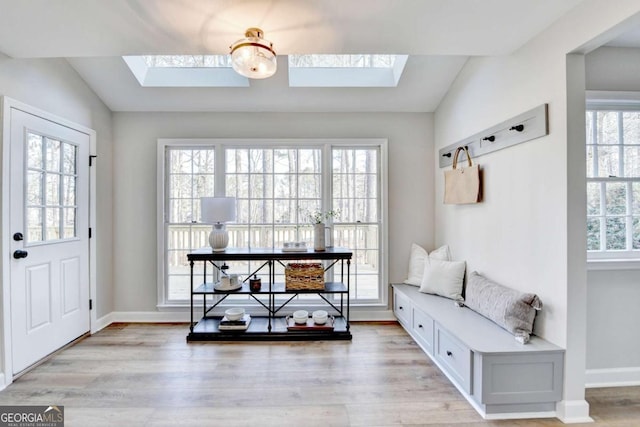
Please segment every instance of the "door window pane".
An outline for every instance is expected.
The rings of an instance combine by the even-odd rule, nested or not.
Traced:
[[[43,158],[43,138],[39,135],[28,133],[27,140],[27,164],[28,168],[33,169],[44,169]]]
[[[27,175],[26,187],[27,205],[43,205],[43,198],[42,183],[44,173],[36,171],[28,170]]]
[[[76,168],[77,148],[75,145],[64,143],[63,146],[63,155],[62,164],[63,166],[62,171],[64,174],[73,175],[76,173]]]
[[[60,141],[47,138],[45,138],[46,144],[46,151],[45,155],[46,159],[46,170],[54,172],[60,172]]]
[[[27,136],[25,182],[25,226],[27,230],[26,243],[42,242],[46,241],[73,238],[77,237],[76,215],[77,209],[77,167],[78,147],[73,144],[49,138],[30,132]]]

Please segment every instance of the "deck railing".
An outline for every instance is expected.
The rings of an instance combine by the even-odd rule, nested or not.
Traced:
[[[288,227],[284,226],[245,227],[232,225],[227,227],[230,239],[229,247],[271,247],[262,242],[273,242],[273,247],[278,248],[282,247],[285,242],[301,241],[306,242],[308,247],[313,247],[313,229],[309,226],[298,227],[292,226]],[[352,262],[372,266],[378,266],[378,225],[364,225],[352,226],[338,225],[333,228],[334,245],[354,250],[354,258]],[[187,265],[186,253],[194,249],[208,246],[208,238],[211,228],[207,225],[171,225],[168,229],[168,264],[172,266]]]

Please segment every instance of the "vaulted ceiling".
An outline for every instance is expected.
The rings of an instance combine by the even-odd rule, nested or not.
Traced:
[[[112,111],[363,111],[433,112],[469,56],[509,55],[583,0],[69,0],[0,0],[0,52],[14,58],[65,58]],[[261,27],[279,55],[277,75],[265,80],[252,80],[249,88],[157,88],[141,87],[121,58],[125,55],[162,54],[227,54],[231,43],[242,37],[246,27]],[[394,88],[289,88],[286,55],[294,53],[382,53],[410,55],[399,85]]]

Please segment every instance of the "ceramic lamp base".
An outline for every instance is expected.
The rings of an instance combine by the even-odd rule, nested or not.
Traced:
[[[214,227],[210,233],[209,238],[209,243],[211,247],[213,252],[220,252],[225,251],[229,241],[229,237],[228,233],[223,224],[219,223],[213,225]]]

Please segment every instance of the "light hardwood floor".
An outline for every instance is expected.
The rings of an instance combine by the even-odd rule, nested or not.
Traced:
[[[186,324],[115,324],[59,353],[20,378],[0,394],[0,405],[65,405],[65,426],[297,426],[395,426],[399,425],[534,426],[564,425],[555,419],[507,421],[484,421],[397,323],[357,323],[352,326],[353,341],[266,343],[186,343],[187,328]],[[585,425],[640,426],[640,387],[588,390],[587,395],[595,423]]]

